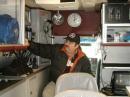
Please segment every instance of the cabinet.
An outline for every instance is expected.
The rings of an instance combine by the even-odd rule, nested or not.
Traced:
[[[38,73],[32,76],[27,80],[28,88],[28,96],[26,97],[41,97],[44,86],[48,83],[49,75],[49,69],[45,69],[45,70]]]
[[[51,44],[52,42],[52,40],[51,35],[52,37],[51,32],[52,32],[51,29],[52,31],[51,26],[52,26],[50,22],[49,22],[51,19],[51,12],[49,11],[44,10],[40,9],[31,9],[31,14],[30,12],[31,16],[31,25],[32,31],[34,35],[32,36],[33,40],[33,41],[44,44]]]
[[[25,30],[24,32],[25,26],[24,20],[25,16],[25,0],[0,0],[0,16],[2,16],[6,14],[7,14],[12,18],[16,20],[18,24],[17,28],[15,25],[15,24],[6,21],[7,19],[6,17],[6,20],[4,16],[4,19],[1,19],[0,17],[0,23],[1,21],[0,26],[1,24],[0,28],[1,26],[0,35],[0,51],[4,51],[17,50],[27,48],[28,45],[25,44]],[[7,26],[3,26],[3,24],[9,24],[8,28],[10,29],[5,29],[3,28],[7,28]],[[13,33],[13,34],[11,33],[12,31]],[[8,39],[8,43],[7,41]],[[11,42],[12,41],[14,42]]]
[[[125,63],[129,64],[130,62],[129,60],[130,56],[128,55],[130,51],[129,49],[130,43],[130,11],[130,7],[129,3],[118,3],[120,4],[112,3],[104,3],[102,6],[102,38],[103,47],[102,52],[102,57],[103,63],[120,63],[124,64]],[[118,16],[116,16],[117,12],[118,10]],[[126,14],[125,12],[126,10]],[[106,46],[107,44],[107,48]],[[125,15],[127,16],[124,16]],[[117,46],[119,47],[116,47]],[[126,47],[127,46],[129,47]]]
[[[110,4],[112,3],[108,4],[109,3],[105,4],[105,2],[102,6],[102,16],[101,14],[102,18],[102,37],[103,43],[112,44],[124,45],[125,44],[129,45],[130,41],[130,9],[129,4]]]
[[[129,62],[130,56],[129,57],[130,49],[130,29],[130,7],[128,3],[118,3],[120,4],[113,3],[115,4],[109,3],[104,3],[102,6],[102,15],[101,13],[102,19],[102,43],[103,43],[101,51],[102,53],[102,62],[100,71],[100,75],[99,78],[101,78],[100,83],[100,88],[101,88],[109,92],[109,94],[110,94],[109,90],[113,87],[111,87],[112,72],[115,71],[129,71],[130,69],[130,60]]]
[[[49,77],[49,68],[46,68],[46,69],[39,71],[36,72],[31,75],[28,75],[30,76],[16,83],[9,87],[4,90],[0,91],[0,97],[41,97],[44,86],[48,83]]]
[[[32,36],[32,41],[37,42],[35,43],[48,44],[52,44],[52,36],[51,38],[52,34],[51,36],[52,31],[51,30],[51,25],[52,27],[51,23],[48,22],[51,20],[51,12],[49,11],[44,10],[40,9],[31,9],[30,11],[31,17],[30,15],[31,20]],[[40,56],[33,55],[33,57],[37,57],[36,58],[37,65],[41,65],[45,64],[45,60],[46,62],[49,61],[48,59],[40,57]]]
[[[0,96],[1,97],[27,97],[27,93],[26,86],[27,85],[26,82],[23,82],[18,85],[14,87],[10,87],[8,88],[13,88],[11,89]]]
[[[17,33],[15,33],[19,35],[17,36],[18,38],[17,44],[24,44],[25,39],[24,38],[24,19],[25,15],[24,17],[25,7],[25,0],[1,0],[0,3],[0,15],[8,14],[10,16],[15,19],[16,19],[17,22],[18,20],[18,24],[19,28],[18,26],[19,29]],[[4,17],[5,21],[2,21],[3,23],[4,26],[4,22],[6,24],[5,22],[10,22],[5,18]],[[10,27],[12,27],[12,30],[16,30],[14,29],[13,28],[10,24]],[[11,24],[14,26],[16,25]],[[1,43],[4,44],[6,43]],[[7,30],[6,28],[5,30]],[[2,33],[1,31],[0,33]],[[10,42],[9,44],[11,44]]]

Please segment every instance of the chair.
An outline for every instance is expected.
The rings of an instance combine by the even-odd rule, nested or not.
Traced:
[[[61,92],[54,96],[55,97],[105,97],[107,96],[103,94],[98,92],[93,91],[79,90],[68,90]]]
[[[76,90],[74,89],[81,90],[87,90],[94,91],[98,92],[98,87],[96,81],[96,79],[91,75],[87,73],[68,73],[64,74],[59,77],[56,82],[55,95],[63,91],[68,90],[74,90],[72,89]]]

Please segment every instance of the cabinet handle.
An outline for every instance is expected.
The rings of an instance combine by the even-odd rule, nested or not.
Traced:
[[[30,95],[32,95],[32,91],[30,91]]]
[[[36,78],[37,77],[35,76],[30,79],[32,80]]]

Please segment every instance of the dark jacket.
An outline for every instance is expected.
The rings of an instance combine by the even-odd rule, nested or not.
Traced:
[[[59,75],[63,74],[66,67],[67,61],[68,61],[68,57],[64,51],[62,49],[64,45],[62,44],[42,44],[31,42],[29,49],[31,52],[37,55],[42,57],[51,59],[51,73],[50,71],[51,76],[51,80],[56,81],[56,80],[59,76]],[[79,59],[76,63],[76,66],[74,72],[84,72],[91,73],[91,66],[88,58],[86,58],[88,57],[84,55],[84,56]],[[76,57],[72,60],[75,60],[77,56],[74,56]]]

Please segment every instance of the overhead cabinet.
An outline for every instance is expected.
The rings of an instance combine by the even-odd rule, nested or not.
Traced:
[[[27,85],[26,82],[23,82],[19,84],[16,83],[16,86],[8,87],[13,89],[8,89],[8,91],[6,92],[1,93],[0,96],[1,97],[27,97],[27,92],[26,94],[27,88],[26,90]]]
[[[104,5],[105,7],[105,22],[108,23],[129,23],[130,21],[130,7],[129,9],[130,5],[130,4],[124,3],[109,3]]]
[[[104,3],[102,6],[102,35],[103,43],[113,43],[111,44],[115,43],[113,44],[117,43],[115,44],[119,43],[118,44],[124,43],[122,44],[126,43],[124,44],[128,43],[126,44],[130,43],[130,4],[126,3],[109,3],[111,4],[107,3]]]
[[[25,10],[25,0],[0,0],[0,45],[16,44],[23,44],[25,43],[25,39],[24,36],[25,38],[24,31],[25,27],[24,26],[24,18],[25,12],[24,14]]]

